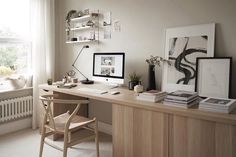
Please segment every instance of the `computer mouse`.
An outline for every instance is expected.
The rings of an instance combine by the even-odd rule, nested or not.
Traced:
[[[110,92],[111,94],[112,95],[116,95],[121,93],[118,91],[114,91]]]

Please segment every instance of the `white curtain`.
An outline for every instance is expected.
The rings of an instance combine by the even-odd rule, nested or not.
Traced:
[[[37,110],[39,102],[39,94],[38,85],[46,82],[48,78],[54,78],[54,73],[55,45],[55,25],[54,4],[54,0],[30,0],[31,2],[31,11],[32,45],[32,57],[33,79],[33,116],[32,127],[33,129],[37,128],[37,114]]]

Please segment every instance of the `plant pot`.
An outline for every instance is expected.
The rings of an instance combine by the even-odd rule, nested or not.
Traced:
[[[142,84],[141,83],[141,81],[129,81],[129,90],[134,90],[134,86]]]
[[[155,74],[155,65],[149,65],[148,70],[148,84],[147,91],[150,90],[156,90]]]

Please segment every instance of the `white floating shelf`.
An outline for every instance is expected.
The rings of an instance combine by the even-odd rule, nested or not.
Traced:
[[[91,13],[93,14],[85,15],[80,17],[74,18],[72,18],[71,21],[72,22],[83,20],[93,17],[97,17],[98,15],[98,13]]]
[[[94,42],[98,42],[98,40],[83,40],[79,41],[66,41],[67,44],[72,44],[81,43]]]
[[[67,33],[68,31],[72,31],[83,30],[94,28],[91,26],[86,26],[82,27],[78,27],[72,28],[69,30],[70,29],[66,29]]]

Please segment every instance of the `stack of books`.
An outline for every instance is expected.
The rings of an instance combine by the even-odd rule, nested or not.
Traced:
[[[235,109],[236,105],[236,100],[234,99],[230,99],[214,98],[207,98],[203,100],[199,103],[199,110],[209,111],[223,113],[229,113],[233,110]]]
[[[177,107],[188,108],[196,104],[198,104],[199,101],[197,92],[192,92],[180,90],[177,90],[177,91],[167,94],[166,98],[164,100],[164,105],[173,106]]]
[[[153,102],[155,102],[162,101],[165,97],[167,93],[165,92],[160,91],[156,90],[148,90],[150,91],[146,91],[144,92],[139,94],[136,98],[138,100]]]

